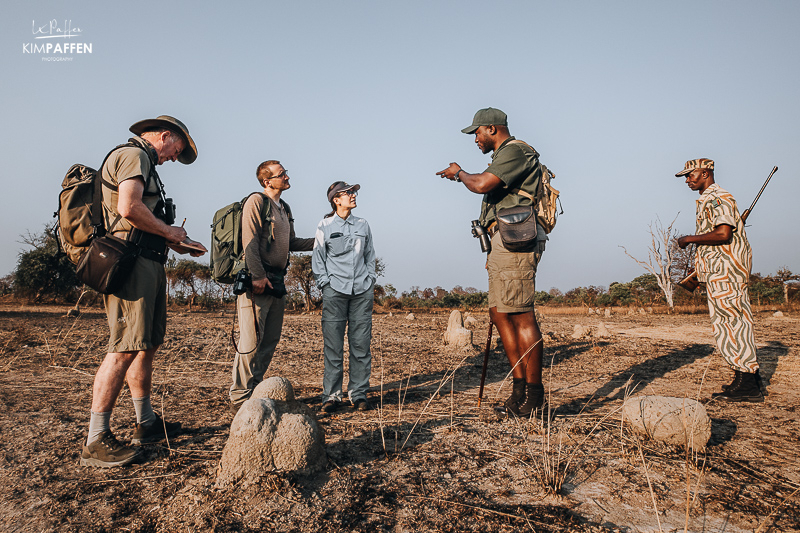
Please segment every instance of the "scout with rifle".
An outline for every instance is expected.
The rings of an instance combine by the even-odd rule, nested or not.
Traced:
[[[676,241],[682,250],[692,244],[696,246],[695,271],[679,283],[690,292],[700,283],[705,283],[709,308],[716,344],[725,361],[734,371],[733,382],[723,387],[723,392],[712,394],[713,399],[736,402],[764,402],[753,330],[753,318],[749,302],[748,287],[752,263],[752,251],[745,233],[745,221],[777,168],[773,169],[751,206],[741,216],[734,197],[715,183],[713,160],[703,158],[687,161],[683,170],[677,173],[676,177],[684,177],[689,188],[701,194],[696,203],[696,234],[683,236]]]

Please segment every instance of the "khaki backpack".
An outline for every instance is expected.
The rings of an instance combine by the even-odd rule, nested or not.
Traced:
[[[60,248],[71,262],[76,265],[87,251],[92,238],[105,235],[106,231],[103,220],[102,193],[101,187],[105,186],[113,190],[118,190],[115,185],[103,179],[101,174],[103,166],[112,153],[118,149],[129,146],[142,148],[136,144],[130,142],[116,147],[107,154],[100,167],[100,171],[81,164],[72,165],[63,179],[58,208],[54,215],[57,219],[55,228]],[[153,174],[152,171],[145,184],[146,191]]]

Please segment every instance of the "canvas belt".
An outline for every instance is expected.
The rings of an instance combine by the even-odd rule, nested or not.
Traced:
[[[269,273],[281,275],[285,275],[288,271],[288,262],[286,267],[282,268],[274,267],[266,263],[262,262],[262,266],[267,273]]]
[[[166,263],[168,257],[168,253],[160,253],[156,251],[145,248],[140,248],[139,252],[139,256],[148,259],[158,262],[162,265]]]

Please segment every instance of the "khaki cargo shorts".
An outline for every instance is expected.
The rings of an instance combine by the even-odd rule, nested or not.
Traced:
[[[113,294],[104,296],[104,300],[109,324],[110,336],[107,351],[112,353],[147,350],[159,346],[163,343],[166,329],[166,277],[163,265],[155,261],[138,257],[130,276],[120,290]]]
[[[540,241],[533,252],[522,253],[510,252],[503,245],[499,232],[491,238],[492,250],[488,257],[487,266],[489,281],[489,308],[496,307],[498,312],[507,313],[527,312],[533,310],[534,306],[535,284],[535,276],[538,263],[544,250],[546,241]]]

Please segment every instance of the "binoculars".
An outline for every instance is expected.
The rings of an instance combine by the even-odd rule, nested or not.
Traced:
[[[159,200],[154,210],[154,215],[168,225],[173,225],[176,219],[176,206],[174,203],[172,198],[167,198],[163,201]]]
[[[474,237],[479,239],[482,252],[487,253],[491,251],[491,241],[489,236],[485,228],[480,224],[479,220],[472,220],[471,223],[471,232]]]
[[[252,288],[252,278],[248,270],[242,268],[237,274],[234,281],[232,290],[234,295],[239,295],[244,294],[247,290]]]

